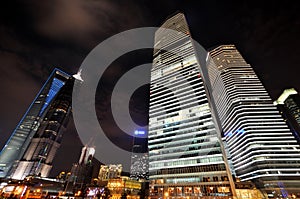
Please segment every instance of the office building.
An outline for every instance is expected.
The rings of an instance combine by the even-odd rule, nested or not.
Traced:
[[[94,156],[95,152],[95,147],[90,147],[84,146],[82,149],[79,161],[79,164],[82,165],[87,164],[91,162]]]
[[[134,180],[124,176],[120,176],[122,177],[112,179],[108,179],[106,188],[107,187],[111,196],[111,198],[116,199],[141,199],[140,195],[141,189],[142,191],[142,186],[141,182]]]
[[[122,173],[123,166],[120,164],[112,164],[108,165],[101,165],[98,177],[100,181],[106,181],[110,179],[120,178]]]
[[[289,88],[291,89],[285,89],[278,99],[274,102],[274,103],[278,108],[280,112],[296,138],[299,144],[300,144],[300,96],[297,91],[293,88]]]
[[[28,174],[38,174],[46,175],[51,167],[48,163],[52,162],[55,153],[59,145],[62,134],[61,134],[65,124],[63,120],[66,119],[69,112],[70,100],[69,96],[66,97],[64,93],[60,92],[62,88],[70,78],[70,76],[64,72],[58,69],[54,69],[44,85],[30,106],[0,153],[0,169],[4,171],[0,173],[0,177],[12,177],[18,179],[24,178]],[[52,143],[48,143],[49,140]]]
[[[133,142],[131,160],[130,174],[130,178],[138,180],[148,180],[149,171],[149,165],[148,150],[147,139],[139,137],[141,134],[143,135],[147,132],[139,130],[136,130],[134,134],[135,134],[135,137],[133,137]]]
[[[185,198],[214,197],[227,198],[235,195],[234,183],[228,167],[221,140],[220,133],[216,127],[209,104],[206,92],[200,72],[200,66],[197,60],[192,40],[186,19],[182,13],[178,13],[165,21],[161,27],[155,32],[155,41],[153,59],[153,64],[151,72],[150,99],[148,143],[149,153],[149,162],[150,198],[172,198],[176,197]],[[169,31],[163,28],[173,29],[173,33]]]
[[[251,180],[271,198],[291,197],[291,195],[300,190],[300,150],[299,145],[280,114],[263,85],[250,65],[244,59],[234,45],[222,45],[211,50],[207,57],[207,67],[202,67],[205,81],[209,83],[210,96],[212,96],[213,106],[216,110],[217,114],[230,155],[236,177],[242,181]]]
[[[133,149],[131,158],[130,177],[130,178],[140,180],[138,179],[147,180],[148,178],[148,169],[149,165],[148,153],[143,153],[139,152],[140,150],[140,146],[136,145],[132,147],[134,148]]]
[[[45,116],[40,120],[40,124],[27,149],[24,155],[17,163],[15,167],[14,167],[10,176],[14,179],[24,179],[27,175],[34,176],[48,177],[49,174],[52,168],[52,163],[59,148],[61,144],[63,133],[66,128],[71,110],[71,105],[72,91],[74,80],[71,76],[67,80],[53,99],[46,112]]]
[[[96,169],[98,172],[99,168],[97,166],[98,163],[94,157],[95,152],[95,148],[93,147],[84,146],[82,149],[80,157],[78,162],[73,164],[70,172],[69,175],[66,180],[65,191],[66,192],[70,193],[75,191],[83,191],[86,186],[86,185],[91,184],[93,178],[98,176],[97,175],[95,176]]]

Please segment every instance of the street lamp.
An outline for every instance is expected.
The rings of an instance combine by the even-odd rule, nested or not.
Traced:
[[[167,192],[164,193],[165,198],[167,198],[169,195],[169,193]]]
[[[210,189],[211,195],[212,195],[214,187],[210,187]]]

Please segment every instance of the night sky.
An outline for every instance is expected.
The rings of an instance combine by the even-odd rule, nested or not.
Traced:
[[[252,66],[274,101],[285,88],[295,87],[300,92],[300,65],[298,60],[300,53],[300,7],[296,1],[285,1],[268,3],[260,1],[177,1],[173,0],[151,1],[139,0],[135,1],[101,0],[61,0],[45,1],[33,0],[21,1],[11,0],[0,3],[0,65],[1,69],[0,78],[1,101],[0,106],[0,147],[2,148],[5,143],[52,70],[56,67],[61,69],[70,74],[76,73],[84,59],[93,48],[107,38],[122,31],[134,28],[149,26],[158,26],[170,15],[177,11],[185,12],[190,28],[192,37],[206,49],[222,44],[235,44],[248,63]],[[140,64],[151,62],[152,50],[140,50],[125,55],[116,60],[109,68],[100,81],[102,89],[98,91],[96,98],[96,106],[99,122],[103,125],[111,140],[120,143],[125,148],[130,148],[131,144],[130,139],[119,130],[116,126],[111,116],[110,103],[110,96],[115,83],[128,70]],[[70,169],[72,163],[78,160],[81,148],[81,142],[76,133],[72,120],[71,119],[61,147],[54,164],[54,168],[51,175],[56,175],[59,171]],[[130,100],[130,111],[134,120],[141,125],[147,124],[149,86],[144,86],[136,91]]]

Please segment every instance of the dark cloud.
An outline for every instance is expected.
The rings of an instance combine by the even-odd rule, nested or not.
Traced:
[[[46,36],[55,39],[71,39],[77,41],[79,40],[88,41],[87,37],[91,37],[94,32],[101,33],[107,33],[107,30],[111,32],[111,26],[109,22],[110,20],[107,13],[113,14],[116,10],[115,6],[108,1],[92,1],[70,0],[55,0],[57,1],[52,1],[45,4],[40,4],[38,1],[34,6],[40,11],[35,14],[37,18],[35,26],[36,26],[37,31]]]
[[[299,6],[292,3],[276,4],[271,5],[266,3],[260,5],[248,2],[238,9],[237,17],[239,17],[235,24],[236,40],[237,46],[248,63],[252,65],[255,70],[273,99],[276,99],[285,88],[294,87],[300,91],[300,83],[298,80],[297,75],[300,71],[297,61],[300,51],[298,47],[300,45],[300,41],[297,35],[300,35],[300,16],[298,11]]]
[[[39,1],[31,1],[27,7],[28,12],[32,14],[33,18],[33,29],[39,34],[50,39],[57,40],[64,42],[71,42],[82,46],[89,47],[97,42],[101,42],[102,39],[112,35],[111,34],[139,26],[143,23],[144,18],[142,10],[137,6],[135,4],[115,1],[105,0],[98,1],[94,0],[82,1],[84,0],[56,0],[43,3]]]

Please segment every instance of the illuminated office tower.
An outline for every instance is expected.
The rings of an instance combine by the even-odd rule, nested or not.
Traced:
[[[147,140],[144,138],[138,137],[141,135],[145,135],[145,131],[136,130],[135,133],[135,137],[133,137],[133,142],[131,158],[130,177],[130,178],[135,179],[147,180],[148,178],[149,162],[148,153]]]
[[[141,147],[142,146],[138,145],[133,146],[133,147],[131,159],[130,176],[130,178],[134,179],[138,179],[147,180],[148,178],[148,170],[149,164],[148,153],[143,152],[141,151]]]
[[[109,165],[101,165],[98,177],[101,181],[108,181],[106,180],[112,179],[121,178],[121,176],[123,168],[122,164],[111,164]]]
[[[250,65],[249,66],[234,45],[222,45],[210,51],[207,60],[207,66],[205,69],[205,80],[210,82],[211,88],[210,92],[216,108],[219,121],[220,121],[236,175],[242,181],[252,180],[264,191],[268,193],[269,197],[287,197],[299,190],[300,184],[300,148],[291,132],[285,123],[261,82]]]
[[[279,108],[281,114],[282,114],[291,130],[296,138],[299,144],[300,144],[300,96],[297,91],[293,88],[289,88],[291,89],[285,89],[278,99],[273,103]]]
[[[82,148],[81,157],[80,155],[79,164],[82,165],[87,164],[92,161],[93,158],[95,153],[95,147],[88,147],[86,146]]]
[[[55,97],[60,90],[68,79],[69,75],[58,69],[55,69],[49,77],[44,85],[28,109],[2,150],[0,154],[0,169],[4,171],[0,173],[0,177],[10,177],[12,170],[16,165],[22,158],[30,143],[32,139],[36,134],[49,109]]]
[[[234,185],[224,156],[220,139],[220,135],[215,126],[200,72],[198,63],[186,20],[181,12],[166,20],[164,24],[155,32],[155,40],[153,62],[151,73],[150,101],[148,143],[149,153],[149,162],[150,198],[174,197],[187,198],[197,198],[207,196],[212,196],[227,197],[234,195]],[[181,33],[173,32],[170,33],[162,28],[169,28],[180,32]]]
[[[70,192],[74,189],[78,190],[81,187],[85,184],[87,184],[91,183],[93,177],[93,173],[95,165],[94,157],[95,151],[95,147],[91,147],[85,146],[82,149],[80,157],[78,163],[74,163],[72,166],[71,170],[71,174],[69,178],[67,180],[66,191],[70,191]]]

